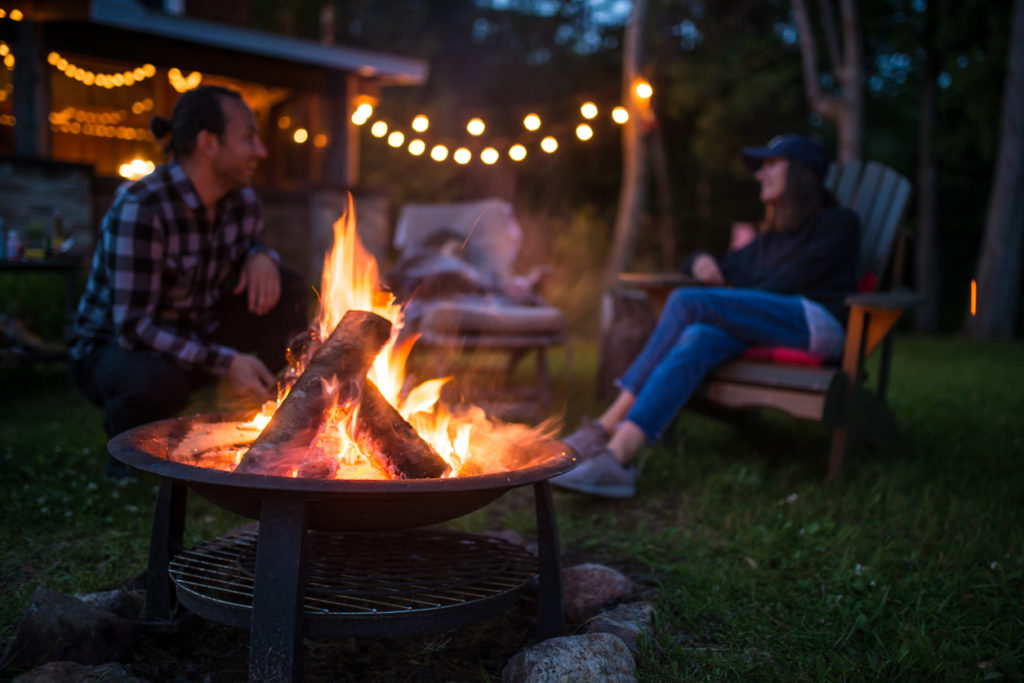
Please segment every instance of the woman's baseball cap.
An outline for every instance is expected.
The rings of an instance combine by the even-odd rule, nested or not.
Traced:
[[[786,134],[774,137],[763,147],[746,147],[742,149],[743,158],[750,171],[756,171],[762,164],[765,159],[778,157],[799,160],[811,168],[823,179],[827,175],[829,161],[828,156],[821,144],[805,136],[794,134]]]

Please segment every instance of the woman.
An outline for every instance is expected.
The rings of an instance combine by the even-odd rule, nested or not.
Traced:
[[[636,472],[630,464],[641,446],[656,442],[708,372],[754,345],[797,347],[832,358],[842,353],[847,313],[843,301],[855,288],[859,221],[854,213],[838,206],[823,184],[828,165],[827,155],[819,143],[797,134],[773,138],[764,148],[744,148],[744,159],[761,185],[760,198],[765,208],[764,219],[753,241],[718,260],[706,252],[695,253],[685,269],[706,286],[674,289],[646,346],[617,384],[620,394],[598,420],[584,424],[564,441],[576,450],[583,462],[575,469],[552,480],[557,486],[604,497],[634,497]]]

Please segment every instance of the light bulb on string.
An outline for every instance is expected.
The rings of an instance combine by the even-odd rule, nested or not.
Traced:
[[[653,94],[653,87],[646,81],[641,79],[636,82],[634,89],[636,96],[645,100],[650,98]]]
[[[464,165],[470,162],[472,158],[472,154],[470,150],[464,147],[459,147],[453,154],[453,160],[460,165]]]
[[[397,148],[402,146],[404,142],[404,134],[399,131],[393,131],[388,135],[387,139],[387,143],[392,147]]]
[[[497,150],[492,147],[487,147],[481,151],[480,156],[482,162],[488,165],[492,165],[497,162],[500,156]]]
[[[615,123],[622,124],[626,123],[629,119],[629,114],[627,109],[621,106],[618,106],[613,109],[612,114],[612,118]]]
[[[538,115],[531,113],[524,118],[523,123],[524,126],[527,130],[534,131],[538,130],[541,125],[541,120]]]
[[[411,127],[417,132],[424,132],[428,129],[429,125],[429,119],[424,115],[418,115],[412,120]]]
[[[423,154],[426,149],[426,145],[423,140],[419,139],[414,139],[408,144],[408,149],[409,153],[415,156],[419,156]]]
[[[547,136],[541,140],[540,146],[543,151],[549,154],[555,152],[558,148],[558,144],[557,139],[551,136]]]
[[[297,128],[293,134],[293,139],[295,142],[300,144],[305,143],[308,138],[308,131],[304,128]]]
[[[590,140],[593,136],[593,129],[589,125],[580,123],[576,129],[576,134],[578,138],[582,141],[586,141]]]
[[[466,129],[471,135],[478,136],[484,132],[485,128],[484,122],[478,118],[472,118],[467,124]]]
[[[386,122],[378,120],[372,124],[370,131],[373,136],[378,138],[382,138],[387,134],[388,130],[388,126]]]
[[[447,158],[448,154],[448,149],[443,145],[439,144],[434,146],[431,150],[430,155],[432,159],[439,162],[443,161]]]
[[[515,144],[510,148],[508,153],[510,158],[515,161],[522,161],[527,155],[527,151],[525,147],[521,144]]]
[[[580,108],[580,112],[583,117],[587,119],[592,119],[597,116],[598,112],[597,106],[592,102],[587,101]]]

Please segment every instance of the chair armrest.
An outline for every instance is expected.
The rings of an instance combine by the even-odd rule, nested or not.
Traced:
[[[925,302],[924,297],[913,292],[907,291],[900,291],[896,292],[880,292],[848,295],[843,302],[852,307],[861,307],[869,309],[894,310],[905,311],[912,310]]]
[[[649,273],[620,272],[616,278],[619,285],[644,291],[651,302],[656,316],[660,315],[669,294],[676,288],[687,286],[704,286],[701,282],[692,276],[677,272]]]

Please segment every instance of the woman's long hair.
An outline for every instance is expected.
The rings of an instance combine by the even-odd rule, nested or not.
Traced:
[[[765,205],[765,213],[762,225],[762,231],[788,233],[797,231],[810,220],[816,217],[826,209],[836,204],[834,196],[824,186],[821,178],[816,171],[799,160],[788,159],[788,164],[785,187],[781,197],[776,201]]]

